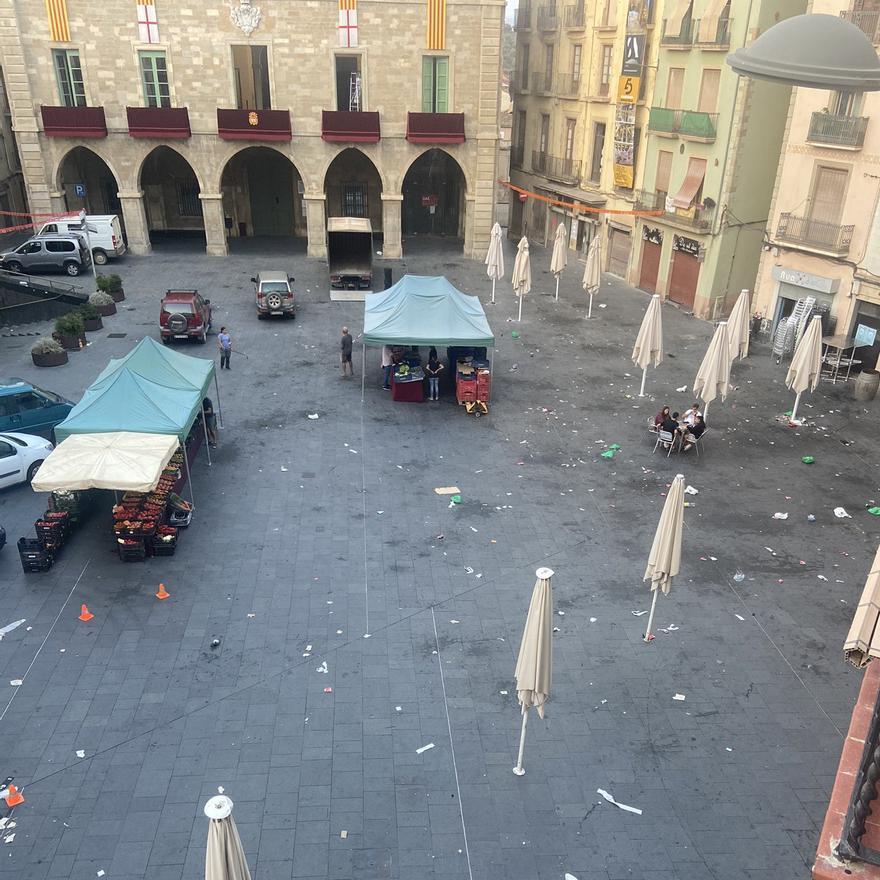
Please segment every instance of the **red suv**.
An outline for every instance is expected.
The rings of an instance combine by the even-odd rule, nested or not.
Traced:
[[[211,309],[210,300],[202,298],[197,290],[184,290],[176,291],[168,290],[161,302],[160,323],[160,330],[163,343],[167,344],[173,339],[195,338],[201,344],[205,344],[211,325]]]

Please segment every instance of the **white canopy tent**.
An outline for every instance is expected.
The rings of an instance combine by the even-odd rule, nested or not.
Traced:
[[[80,490],[92,488],[146,493],[155,490],[163,471],[180,444],[178,436],[130,432],[112,432],[92,434],[72,434],[62,441],[44,461],[31,485],[35,492],[48,492],[64,490]]]

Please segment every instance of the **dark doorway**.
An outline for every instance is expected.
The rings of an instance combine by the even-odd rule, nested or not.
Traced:
[[[122,219],[121,205],[117,195],[119,187],[112,172],[103,159],[86,147],[76,147],[66,155],[59,169],[59,188],[64,194],[66,206],[69,211],[85,210],[88,214],[116,214]]]
[[[342,151],[331,163],[325,176],[326,213],[328,217],[363,217],[369,219],[374,233],[382,228],[382,203],[381,199],[382,187],[381,179],[375,166],[359,149],[349,148]]]
[[[356,112],[362,109],[360,55],[337,55],[335,59],[337,102],[337,111],[351,111]]]
[[[419,234],[430,234],[463,238],[465,209],[465,181],[460,166],[450,155],[440,149],[430,149],[413,162],[406,174],[402,185],[403,203],[402,229],[404,235]]]
[[[166,146],[158,146],[145,158],[141,173],[141,184],[144,194],[148,226],[151,236],[151,241],[155,241],[154,233],[158,233],[160,239],[176,236],[198,237],[204,230],[199,184],[193,168],[181,154]]]

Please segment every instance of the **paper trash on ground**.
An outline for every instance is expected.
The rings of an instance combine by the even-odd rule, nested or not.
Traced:
[[[836,507],[833,512],[836,517],[841,518],[852,518],[850,514],[842,507]]]
[[[687,698],[686,697],[685,695],[679,693],[675,693],[673,697],[673,700],[679,701],[683,701]]]
[[[688,484],[684,490],[685,494],[694,495],[698,494],[699,490]]]
[[[618,807],[619,809],[639,815],[642,815],[642,810],[634,807],[617,802],[610,793],[600,788],[601,789],[597,789],[597,793],[610,803]]]
[[[447,487],[438,487],[434,489],[435,494],[443,496],[444,495],[451,495],[460,494],[460,489],[455,486],[451,486]]]
[[[772,518],[776,520],[787,520],[789,516],[789,512],[777,512],[773,514]]]
[[[83,750],[77,750],[75,755],[79,758],[84,758],[85,756],[85,751]]]
[[[425,745],[417,749],[416,752],[417,754],[421,754],[428,750],[432,749],[436,746],[433,742]]]

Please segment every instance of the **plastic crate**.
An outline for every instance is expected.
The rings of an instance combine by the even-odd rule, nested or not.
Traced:
[[[24,572],[47,571],[53,565],[53,555],[43,544],[40,540],[22,537],[18,541],[18,550],[21,563]]]
[[[127,544],[117,543],[117,547],[120,559],[125,562],[142,561],[146,558],[146,547],[143,540],[139,540],[133,544]]]

